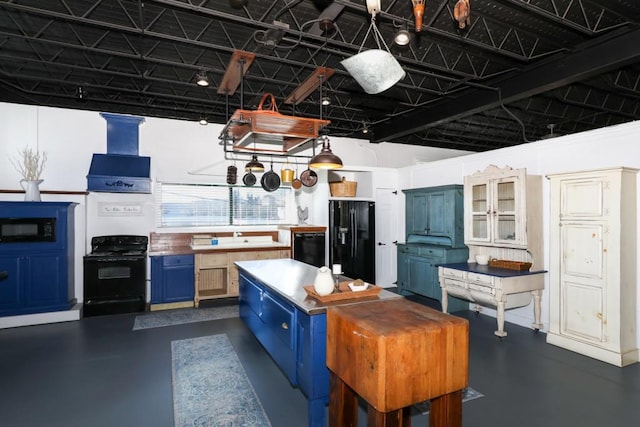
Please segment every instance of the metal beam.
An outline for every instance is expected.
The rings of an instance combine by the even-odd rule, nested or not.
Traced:
[[[486,84],[496,90],[474,90],[463,96],[464,102],[459,99],[431,103],[429,107],[416,109],[409,113],[373,127],[376,142],[390,141],[435,126],[535,95],[554,89],[636,62],[640,59],[640,28],[625,32],[602,43],[579,50],[574,53],[561,55],[553,61],[516,76],[491,84]]]

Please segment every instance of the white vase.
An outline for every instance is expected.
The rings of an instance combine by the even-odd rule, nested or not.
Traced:
[[[39,186],[44,180],[24,180],[19,181],[25,193],[25,201],[41,201],[40,191]]]
[[[323,296],[331,294],[334,290],[334,281],[332,271],[328,267],[324,266],[319,268],[317,272],[313,286],[315,291],[318,295]]]

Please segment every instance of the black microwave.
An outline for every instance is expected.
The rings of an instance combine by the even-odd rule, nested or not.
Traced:
[[[56,242],[56,218],[0,218],[0,243],[37,242]]]

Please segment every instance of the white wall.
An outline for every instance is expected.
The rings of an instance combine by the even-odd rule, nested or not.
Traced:
[[[94,153],[106,153],[106,122],[97,112],[0,103],[0,191],[0,200],[24,200],[20,184],[21,177],[9,160],[19,160],[19,151],[26,147],[46,152],[48,158],[42,177],[44,181],[40,187],[43,201],[63,200],[76,202],[76,244],[75,261],[76,297],[82,302],[82,258],[90,249],[90,241],[93,236],[115,234],[135,234],[146,235],[155,230],[153,194],[86,193],[87,185],[86,177]],[[234,163],[226,159],[218,137],[223,125],[202,126],[193,122],[147,117],[139,129],[139,155],[151,157],[152,192],[157,180],[170,180],[182,182],[226,183],[226,167]],[[368,167],[375,171],[376,167],[412,165],[416,162],[442,158],[443,154],[430,148],[421,153],[419,148],[392,144],[372,144],[359,139],[330,137],[332,150],[341,157],[346,167]],[[304,187],[295,193],[296,202],[303,207],[309,207],[309,224],[326,225],[328,189],[326,173],[320,172],[318,185],[310,188]],[[111,215],[109,207],[135,204],[137,213]],[[241,180],[246,159],[236,162]],[[299,154],[308,156],[313,152],[310,143],[308,148]],[[299,174],[306,169],[306,163],[298,166]],[[462,152],[445,152],[447,156]],[[274,170],[279,171],[279,165],[274,165]]]
[[[493,151],[473,154],[417,165],[401,168],[399,172],[400,188],[415,188],[449,184],[462,184],[464,176],[484,169],[491,164],[501,167],[526,168],[529,174],[543,176],[554,173],[569,172],[620,166],[640,168],[640,121],[541,141]],[[544,265],[546,269],[549,265],[549,182],[544,178],[542,194],[539,201],[542,205],[543,213]],[[531,306],[507,311],[506,320],[529,328],[533,322],[533,310]],[[549,296],[548,292],[549,278],[547,274],[545,281],[545,288],[542,304],[542,320],[547,330],[549,319]],[[637,317],[638,342],[640,342],[640,313]],[[483,313],[496,316],[494,310],[483,308]],[[640,248],[637,257],[640,259]],[[640,196],[636,202],[640,204]],[[640,194],[640,184],[637,190]],[[638,220],[640,225],[640,214]]]

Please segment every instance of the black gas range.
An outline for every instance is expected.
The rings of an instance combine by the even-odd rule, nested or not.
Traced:
[[[94,236],[91,241],[91,252],[84,256],[84,299],[83,316],[89,316],[146,311],[146,264],[148,240],[147,236],[124,235]]]

